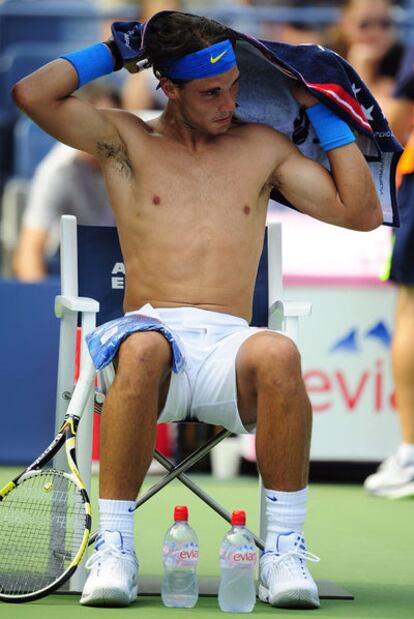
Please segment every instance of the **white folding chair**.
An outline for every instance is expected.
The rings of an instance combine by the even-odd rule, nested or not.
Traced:
[[[95,386],[96,374],[85,340],[86,335],[96,327],[96,316],[103,316],[102,322],[122,315],[123,277],[123,266],[116,229],[87,226],[78,226],[74,216],[63,216],[61,222],[61,294],[55,299],[55,314],[61,319],[56,416],[56,428],[60,427],[69,405],[71,413],[84,411],[80,424],[77,449],[79,468],[86,487],[90,490],[93,410],[95,397],[101,397]],[[310,302],[284,301],[283,294],[281,236],[281,223],[271,223],[268,227],[256,283],[254,304],[253,323],[281,331],[298,342],[299,318],[311,314]],[[224,429],[178,464],[174,464],[159,452],[154,453],[155,459],[166,468],[167,472],[138,502],[140,506],[176,477],[225,519],[230,522],[230,513],[219,504],[187,476],[186,471],[231,433]],[[76,336],[79,315],[81,320],[82,340],[80,358],[80,375],[75,387],[74,375]],[[254,535],[257,546],[263,548],[262,536],[265,529],[264,495],[261,491],[261,512],[259,536]],[[115,375],[111,365],[100,373],[99,379],[106,389]],[[80,570],[71,581],[71,590],[81,590],[85,573]],[[98,264],[92,275],[89,269],[94,262]],[[89,274],[82,278],[81,274],[87,269]],[[65,466],[63,459],[55,464]]]

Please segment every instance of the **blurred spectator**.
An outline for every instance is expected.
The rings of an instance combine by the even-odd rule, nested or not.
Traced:
[[[102,10],[108,12],[115,12],[122,10],[126,7],[132,6],[133,7],[137,5],[137,0],[94,0],[95,4]]]
[[[389,113],[389,121],[397,136],[406,146],[398,166],[398,174],[400,182],[399,199],[401,226],[395,232],[395,241],[391,260],[390,279],[397,284],[395,323],[392,344],[392,362],[396,399],[399,414],[401,433],[401,442],[396,452],[384,461],[377,472],[366,479],[364,484],[367,491],[372,494],[394,498],[414,496],[414,347],[413,343],[414,323],[414,133],[413,129],[414,111],[414,46],[408,52],[397,81],[395,99]]]
[[[398,39],[393,20],[393,3],[389,0],[345,0],[339,20],[329,33],[325,42],[326,46],[332,49],[348,60],[367,85],[385,112],[391,101],[394,83],[403,55],[403,45]]]
[[[307,44],[323,44],[325,37],[325,30],[323,25],[318,23],[309,23],[297,21],[291,21],[282,25],[280,32],[280,41],[294,45]]]
[[[262,38],[283,42],[295,45],[304,44],[320,44],[324,42],[326,25],[318,20],[306,21],[303,16],[302,8],[309,8],[310,3],[305,0],[285,0],[282,2],[275,0],[251,0],[251,4],[266,7],[274,6],[276,13],[278,5],[291,9],[291,13],[292,17],[286,22],[276,22],[263,24],[262,29]],[[316,1],[311,3],[313,8],[318,7],[320,3]]]
[[[312,0],[311,2],[308,0],[251,0],[250,4],[257,6],[263,6],[270,7],[274,6],[289,7],[301,7],[299,6],[308,7],[310,6],[315,7],[330,7],[333,5],[338,4],[338,2],[332,2],[332,0]]]
[[[23,216],[21,233],[13,259],[13,269],[17,278],[23,281],[38,281],[50,275],[59,274],[59,230],[60,218],[62,214],[76,215],[79,224],[98,225],[114,225],[114,220],[99,164],[96,158],[86,153],[78,151],[59,143],[52,148],[36,169],[29,191],[28,201]],[[119,107],[119,95],[111,89],[98,82],[93,82],[80,90],[76,95],[102,107]]]
[[[325,40],[325,28],[322,24],[314,22],[308,22],[302,21],[298,18],[284,23],[263,24],[262,29],[262,38],[270,40],[275,40],[293,45],[308,44],[323,44]]]

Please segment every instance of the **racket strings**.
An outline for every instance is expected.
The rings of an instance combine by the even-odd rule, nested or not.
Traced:
[[[0,502],[0,593],[13,595],[29,593],[46,587],[53,583],[67,570],[82,544],[85,529],[86,517],[82,494],[74,482],[63,473],[53,470],[32,472]]]

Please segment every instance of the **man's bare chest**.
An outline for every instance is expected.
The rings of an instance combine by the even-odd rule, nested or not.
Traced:
[[[225,149],[215,148],[199,154],[192,154],[173,148],[159,148],[153,150],[137,172],[138,176],[141,180],[138,184],[145,192],[161,198],[161,194],[168,194],[183,203],[214,204],[236,204],[243,202],[255,203],[259,198],[266,180],[267,170],[260,169],[250,158],[247,153],[239,152],[235,149]]]

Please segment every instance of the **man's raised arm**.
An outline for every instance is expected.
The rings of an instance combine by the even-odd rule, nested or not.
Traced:
[[[299,210],[325,222],[356,230],[371,230],[383,223],[383,214],[369,167],[355,141],[354,135],[347,124],[305,90],[301,89],[294,92],[296,98],[306,109],[307,114],[319,138],[321,146],[326,152],[330,163],[330,173],[321,165],[302,155],[298,149],[291,144],[286,158],[275,172],[275,179],[282,194]]]
[[[48,133],[60,141],[72,147],[97,155],[97,141],[104,139],[111,142],[119,142],[121,137],[105,112],[97,110],[94,106],[71,95],[86,83],[122,67],[122,63],[110,43],[98,43],[82,50],[65,55],[49,63],[16,83],[11,91],[15,104]]]

